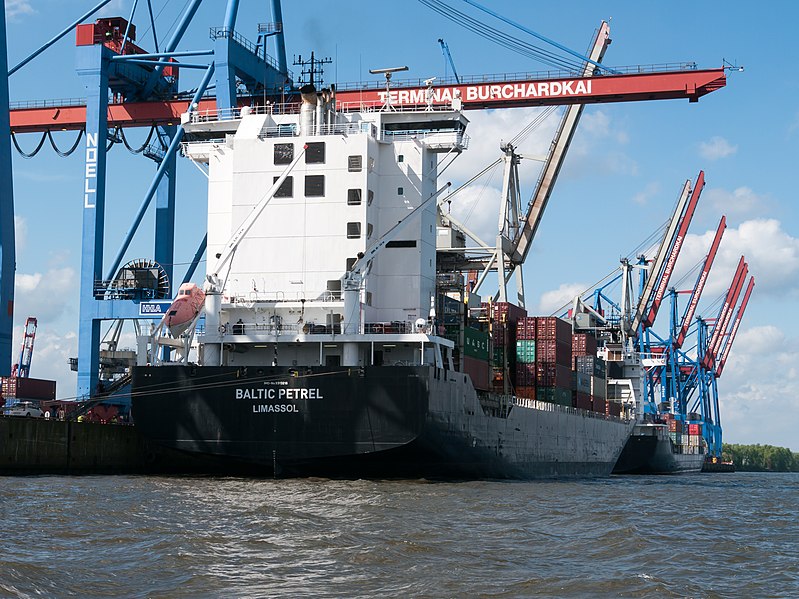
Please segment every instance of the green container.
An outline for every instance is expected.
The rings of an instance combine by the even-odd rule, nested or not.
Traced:
[[[571,389],[568,389],[556,387],[536,387],[536,400],[557,404],[563,406],[571,407],[572,403],[572,394]]]
[[[530,364],[535,363],[535,350],[536,344],[535,340],[518,340],[516,343],[516,357],[518,362]]]
[[[467,326],[464,330],[464,354],[481,360],[488,360],[489,354],[489,337],[488,333],[482,332]]]

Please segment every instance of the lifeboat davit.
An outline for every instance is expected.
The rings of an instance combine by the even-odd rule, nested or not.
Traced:
[[[166,325],[172,336],[176,338],[183,334],[192,324],[197,316],[203,308],[205,297],[205,292],[194,283],[183,283],[179,289],[178,296],[170,306],[166,316]]]

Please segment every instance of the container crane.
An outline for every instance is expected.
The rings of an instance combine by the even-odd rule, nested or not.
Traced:
[[[713,329],[712,335],[708,343],[707,348],[702,359],[702,366],[707,369],[712,369],[718,353],[718,348],[720,345],[725,332],[726,327],[736,304],[748,271],[748,266],[745,261],[745,257],[741,256],[731,284],[728,290],[723,304],[720,310]]]
[[[0,77],[0,377],[9,375],[12,360],[14,283],[15,279],[15,243],[13,186],[10,130],[9,123],[9,89],[7,77]],[[8,71],[5,13],[3,9],[0,13],[0,74]]]
[[[442,52],[446,60],[449,64],[452,69],[453,74],[456,81],[459,85],[461,82],[460,78],[458,75],[453,59],[449,50],[448,46],[442,38],[438,38],[438,42],[441,46]]]
[[[177,124],[186,111],[231,111],[270,99],[282,98],[291,104],[298,101],[291,74],[286,67],[282,25],[268,29],[276,35],[279,56],[276,62],[235,31],[238,0],[228,0],[223,26],[212,31],[213,50],[176,51],[202,0],[190,0],[183,9],[172,35],[160,51],[144,54],[134,49],[133,10],[130,19],[102,19],[78,29],[78,73],[86,89],[87,103],[68,106],[55,102],[11,109],[9,123],[12,134],[69,130],[86,132],[86,190],[83,224],[84,236],[81,272],[81,325],[78,363],[78,394],[87,395],[95,389],[99,371],[99,326],[103,320],[123,318],[147,318],[136,303],[112,295],[110,283],[152,199],[156,202],[155,261],[171,271],[174,237],[175,157],[183,132]],[[459,84],[433,86],[433,107],[459,107],[465,110],[525,106],[581,106],[585,104],[684,98],[691,102],[726,85],[725,68],[699,70],[693,63],[655,67],[635,67],[603,71],[603,77],[592,77],[592,69],[554,76],[532,74],[461,78]],[[106,186],[106,146],[102,143],[109,129],[154,126],[167,149],[155,158],[159,168],[106,276],[103,270],[105,192]],[[339,110],[379,108],[387,103],[396,108],[426,108],[428,86],[420,80],[396,83],[388,92],[376,83],[338,86],[335,99]],[[0,248],[13,247],[13,206],[4,192],[0,222]],[[178,73],[186,69],[205,69],[204,77],[191,99],[177,88]],[[13,299],[13,262],[7,249],[2,256],[2,304],[10,306]],[[0,185],[11,185],[10,161],[2,157]],[[190,56],[211,58],[210,65],[173,62]],[[205,245],[203,241],[184,279],[191,277]],[[10,327],[0,320],[0,351]],[[216,98],[202,95],[214,76]],[[272,0],[273,14],[279,20],[280,0]],[[248,90],[244,95],[236,97],[237,80]],[[111,28],[112,44],[104,34],[111,20],[116,22]],[[529,236],[515,249],[524,257],[522,244],[531,241]],[[0,105],[4,98],[0,87]],[[2,320],[7,310],[0,310]]]
[[[30,375],[30,371],[37,327],[37,319],[33,317],[28,317],[25,324],[19,362],[13,365],[11,376],[13,378],[28,378]]]
[[[714,375],[717,379],[721,376],[730,351],[735,339],[740,323],[742,319],[755,283],[754,277],[750,277],[748,285],[741,304],[739,308],[730,332],[727,337],[721,352],[721,358],[716,368]]]
[[[726,229],[726,217],[722,216],[709,252],[706,257],[691,294],[679,327],[679,330],[674,340],[672,345],[674,349],[678,349],[682,347],[689,328],[693,319],[701,296],[723,235]]]

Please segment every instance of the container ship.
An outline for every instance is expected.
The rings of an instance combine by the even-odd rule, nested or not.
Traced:
[[[524,309],[507,302],[484,301],[470,290],[465,275],[446,266],[464,246],[464,235],[448,222],[438,199],[447,186],[437,183],[441,160],[468,149],[467,120],[454,97],[448,106],[396,110],[388,104],[381,109],[337,104],[334,90],[303,86],[301,106],[275,104],[224,112],[186,113],[183,154],[206,170],[208,178],[208,257],[205,288],[186,285],[153,335],[139,339],[138,365],[132,369],[132,413],[138,430],[161,446],[207,458],[208,463],[268,476],[524,478],[609,476],[633,428],[621,402],[607,402],[607,385],[599,370],[586,376],[574,370],[572,327],[555,317],[529,317]]]

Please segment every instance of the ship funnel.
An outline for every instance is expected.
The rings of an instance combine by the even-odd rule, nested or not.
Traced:
[[[314,85],[308,84],[300,88],[300,93],[302,101],[300,112],[300,135],[314,135],[314,118],[317,102],[317,93]]]

